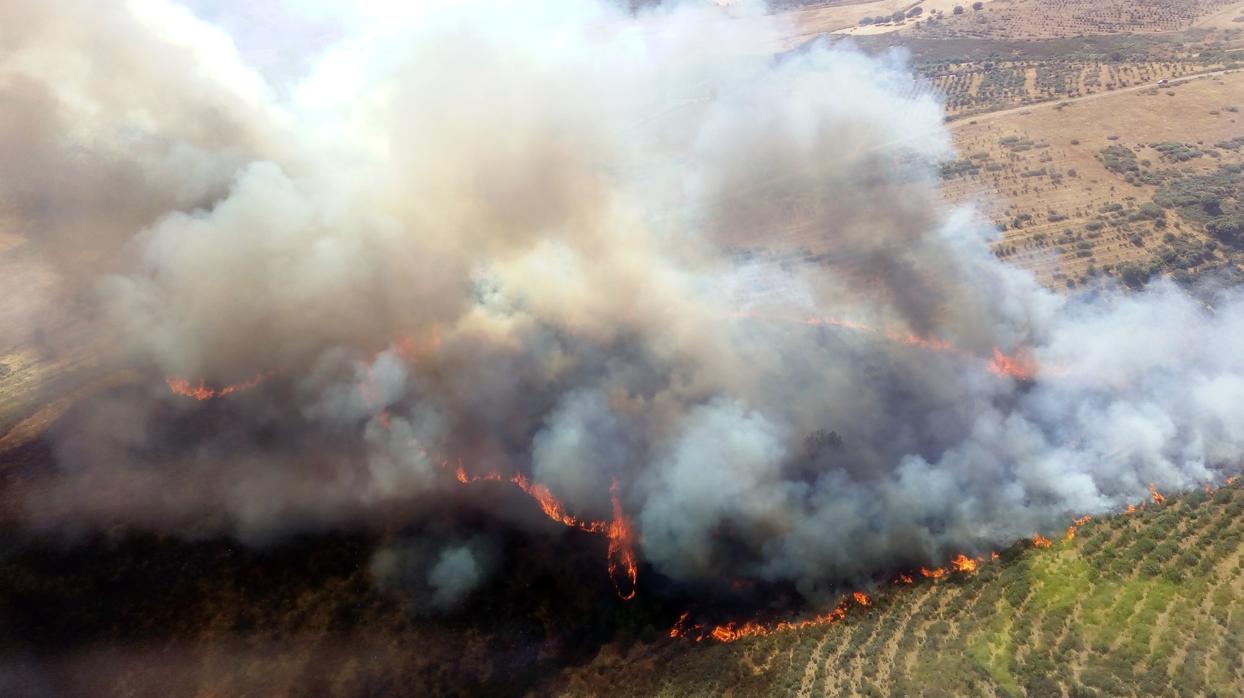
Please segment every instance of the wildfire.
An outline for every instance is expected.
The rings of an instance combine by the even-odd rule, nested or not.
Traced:
[[[1009,356],[995,347],[993,351],[993,357],[989,367],[990,372],[999,375],[1009,376],[1018,380],[1031,380],[1035,378],[1037,371],[1037,364],[1022,350],[1013,355]]]
[[[781,621],[774,624],[768,624],[750,621],[740,624],[733,622],[717,625],[710,628],[699,624],[689,624],[687,621],[688,613],[683,613],[667,635],[672,638],[684,637],[691,638],[698,642],[708,638],[724,643],[729,643],[751,637],[763,637],[779,632],[791,631],[832,624],[840,621],[846,617],[849,604],[844,598],[837,606],[828,612],[811,618],[797,621]],[[867,595],[862,595],[870,602]]]
[[[222,397],[254,387],[264,380],[269,375],[265,373],[260,373],[247,380],[239,383],[226,385],[218,388],[211,388],[202,380],[196,385],[186,379],[175,377],[167,377],[166,382],[172,392],[179,395],[192,398],[201,401]]]
[[[618,483],[616,479],[611,483],[611,500],[613,517],[606,532],[608,537],[608,570],[618,596],[625,601],[633,600],[637,591],[637,565],[634,553],[632,532],[629,521],[624,515],[618,495]],[[623,592],[617,584],[619,569],[629,582],[629,592]]]
[[[1075,537],[1077,529],[1092,519],[1091,515],[1085,515],[1073,520],[1072,524],[1068,527],[1066,535],[1066,540],[1073,540]]]
[[[960,553],[949,562],[955,571],[963,573],[976,573],[978,562]]]
[[[973,355],[942,339],[921,336],[913,333],[904,333],[889,331],[866,324],[839,318],[808,316],[803,318],[787,320],[811,326],[822,326],[837,327],[879,335],[892,342],[929,350],[955,354],[969,358]],[[995,346],[987,370],[997,375],[1009,376],[1018,380],[1033,380],[1038,372],[1038,367],[1035,361],[1022,349],[1010,356]],[[740,311],[734,317],[753,318],[760,316]]]
[[[670,638],[691,638],[698,642],[707,639],[727,643],[750,637],[761,637],[788,630],[794,630],[834,623],[845,618],[853,600],[856,605],[867,607],[873,605],[873,599],[867,593],[856,591],[843,598],[833,610],[813,618],[795,622],[787,621],[769,624],[752,621],[727,623],[710,627],[698,624],[688,624],[689,613],[683,613],[668,634]],[[961,553],[950,559],[949,566],[954,572],[969,573],[977,571],[980,563],[984,562],[983,558],[973,559]],[[918,571],[922,577],[935,580],[945,577],[949,569],[941,567],[931,569],[921,566]],[[1073,520],[1067,531],[1067,540],[1074,539],[1077,529],[1090,521],[1093,516],[1085,515]],[[1037,548],[1051,548],[1054,542],[1039,533],[1034,533],[1030,541]],[[913,574],[899,572],[894,579],[895,585],[913,585],[915,580]],[[1166,499],[1151,484],[1150,493],[1155,504],[1162,504]],[[1229,486],[1237,480],[1237,476],[1231,476],[1224,481]],[[991,552],[990,559],[995,561],[1001,559],[999,553]],[[1130,514],[1136,511],[1136,505],[1128,505],[1126,513]]]
[[[608,543],[607,557],[609,574],[619,598],[629,601],[636,596],[638,568],[633,546],[633,535],[629,520],[624,515],[618,495],[618,483],[615,479],[610,487],[613,518],[609,521],[592,521],[579,519],[568,513],[563,505],[546,486],[531,481],[520,473],[516,473],[507,480],[536,501],[544,515],[564,526],[607,537]],[[500,482],[504,478],[498,473],[490,473],[480,476],[470,476],[460,462],[455,471],[455,479],[463,485],[484,481]],[[618,583],[619,575],[627,580],[627,591]]]

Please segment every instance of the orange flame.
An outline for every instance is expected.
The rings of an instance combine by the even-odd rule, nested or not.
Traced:
[[[1073,523],[1068,527],[1066,535],[1066,540],[1072,540],[1075,538],[1077,529],[1092,519],[1091,515],[1085,515],[1073,520]]]
[[[991,560],[995,561],[999,559],[1000,555],[996,552],[991,552]]]
[[[838,318],[809,316],[795,321],[812,326],[830,326],[878,334],[893,342],[934,351],[951,353],[963,356],[973,356],[970,353],[957,347],[945,340],[921,336],[917,334],[888,331],[866,324]],[[1012,355],[1007,355],[995,346],[988,368],[989,372],[999,375],[1009,376],[1018,380],[1033,380],[1038,372],[1038,365],[1023,348]],[[736,317],[758,317],[747,313],[737,313]]]
[[[1154,484],[1150,483],[1149,486],[1149,492],[1152,500],[1155,505],[1159,505],[1165,503],[1165,496],[1158,492]]]
[[[1010,356],[995,347],[993,351],[993,358],[989,366],[990,372],[999,375],[1009,376],[1018,380],[1032,380],[1037,374],[1037,365],[1027,353],[1021,350]]]
[[[1129,514],[1134,514],[1136,510],[1136,506],[1133,504],[1128,504],[1125,513],[1131,515]]]
[[[624,515],[618,495],[618,483],[615,479],[611,486],[612,521],[591,521],[579,519],[569,514],[561,503],[546,486],[532,482],[520,473],[516,473],[507,480],[536,501],[545,516],[567,527],[574,528],[593,534],[604,535],[608,541],[607,557],[609,574],[619,597],[624,600],[633,600],[637,591],[638,566],[633,546],[633,534],[629,520]],[[460,462],[455,471],[455,479],[463,485],[483,481],[502,481],[500,473],[491,473],[481,476],[470,476]],[[627,580],[626,592],[618,582],[619,575]]]
[[[1232,485],[1238,478],[1238,476],[1231,476],[1227,478],[1226,477],[1225,483],[1228,485]]]
[[[801,629],[834,623],[845,618],[852,602],[863,607],[873,606],[874,600],[870,595],[861,591],[854,591],[839,602],[836,607],[827,613],[799,621],[784,621],[767,624],[753,621],[731,622],[710,627],[698,624],[689,624],[687,620],[689,614],[684,612],[667,634],[671,638],[690,638],[697,642],[709,639],[728,644],[748,637],[763,637],[778,632]],[[981,561],[959,554],[950,561],[956,571],[967,573],[976,572]],[[929,569],[922,566],[918,571],[924,578],[939,579],[949,574],[946,568]],[[898,573],[893,581],[897,585],[914,585],[913,574]],[[990,555],[995,561],[1000,556],[995,552]]]
[[[962,554],[959,554],[949,562],[955,571],[963,573],[974,573],[977,569],[978,563],[974,560]]]
[[[611,500],[613,517],[606,532],[609,541],[608,550],[608,570],[618,595],[623,601],[633,599],[637,592],[637,565],[633,547],[633,536],[629,521],[624,515],[618,495],[618,483],[616,479],[611,483]],[[629,592],[624,592],[617,585],[619,568],[623,572],[629,583]]]
[[[670,638],[689,637],[698,642],[708,638],[724,643],[731,643],[748,637],[763,637],[776,633],[821,626],[836,623],[847,616],[848,601],[843,600],[833,609],[826,613],[798,621],[781,621],[774,624],[767,624],[750,621],[740,624],[733,622],[718,625],[708,628],[699,624],[687,624],[687,613],[683,613],[669,633]]]
[[[204,401],[225,396],[254,387],[264,380],[269,375],[266,373],[260,373],[247,380],[239,383],[227,385],[219,388],[210,388],[205,381],[200,380],[197,386],[186,379],[175,377],[167,377],[166,382],[172,392],[178,395],[193,398],[200,401]]]
[[[1051,540],[1038,533],[1034,533],[1032,537],[1032,542],[1035,547],[1040,548],[1050,548],[1052,544]]]

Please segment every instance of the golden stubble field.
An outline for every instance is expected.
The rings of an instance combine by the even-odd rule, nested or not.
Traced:
[[[1095,95],[1065,104],[1053,103],[1008,110],[952,123],[953,135],[961,158],[985,164],[979,173],[948,178],[943,187],[946,198],[955,202],[973,202],[995,221],[1009,227],[995,247],[1006,260],[1034,271],[1043,282],[1058,286],[1070,280],[1081,284],[1091,266],[1100,269],[1127,261],[1148,259],[1160,237],[1152,227],[1139,226],[1144,246],[1135,245],[1126,235],[1106,231],[1094,237],[1085,227],[1099,216],[1103,206],[1118,203],[1128,210],[1150,201],[1157,186],[1130,184],[1102,164],[1098,154],[1113,143],[1129,147],[1156,169],[1190,173],[1214,171],[1221,164],[1241,161],[1242,152],[1215,148],[1213,144],[1244,135],[1244,112],[1230,110],[1244,108],[1244,70],[1139,89]],[[1150,145],[1157,143],[1183,143],[1206,151],[1206,155],[1184,162],[1168,161]],[[1183,236],[1201,236],[1172,212],[1172,227],[1164,231]],[[1016,218],[1032,217],[1015,227]]]

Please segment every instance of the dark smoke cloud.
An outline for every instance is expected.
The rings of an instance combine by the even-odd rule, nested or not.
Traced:
[[[941,203],[934,164],[952,155],[939,104],[895,54],[872,57],[821,43],[775,57],[785,28],[754,6],[673,5],[635,14],[593,2],[420,3],[390,10],[369,3],[296,88],[274,91],[236,55],[224,34],[165,1],[126,4],[9,2],[0,31],[23,29],[0,57],[4,102],[20,117],[0,133],[3,148],[29,163],[3,177],[6,221],[43,247],[29,264],[88,289],[100,343],[113,362],[141,369],[150,380],[83,406],[57,426],[58,470],[25,504],[26,523],[44,529],[119,520],[156,529],[235,531],[247,538],[353,521],[457,486],[444,466],[535,477],[584,518],[608,519],[612,481],[637,528],[640,555],[658,572],[682,581],[794,580],[808,593],[885,569],[993,546],[1142,498],[1149,482],[1173,490],[1216,480],[1241,458],[1244,358],[1230,347],[1244,328],[1244,299],[1227,290],[1205,303],[1168,284],[1140,294],[1061,298],[991,256],[987,243],[997,233],[973,211]],[[417,579],[443,607],[460,602],[488,572],[477,551],[451,539],[419,559]],[[260,385],[202,405],[165,389],[164,375],[221,385],[265,377]],[[3,339],[26,338],[55,319],[56,293],[26,300]],[[990,372],[992,351],[1027,351],[1044,370],[1031,382]]]

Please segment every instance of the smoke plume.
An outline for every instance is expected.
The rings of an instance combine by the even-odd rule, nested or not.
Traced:
[[[712,586],[738,579],[796,582],[807,595],[890,568],[975,552],[1144,498],[1149,483],[1170,491],[1215,481],[1238,464],[1244,445],[1244,359],[1232,341],[1244,335],[1244,296],[1231,289],[1192,294],[1163,282],[1144,292],[1057,296],[989,254],[996,231],[973,210],[943,203],[934,165],[953,155],[938,99],[912,77],[901,52],[875,56],[822,42],[775,54],[787,29],[753,5],[674,4],[638,12],[601,2],[415,3],[342,12],[341,33],[292,74],[256,70],[225,33],[168,0],[15,2],[0,8],[0,148],[2,229],[28,238],[21,267],[45,280],[25,289],[0,338],[14,344],[72,325],[108,366],[137,369],[142,381],[84,402],[53,429],[57,460],[22,505],[23,523],[36,530],[124,523],[161,530],[264,538],[287,530],[344,525],[458,491],[453,473],[522,475],[547,487],[576,517],[610,521],[612,482],[649,570],[678,581]],[[471,549],[450,541],[423,557],[418,577],[443,607],[459,603],[488,570]],[[1037,370],[998,371],[998,355]]]

